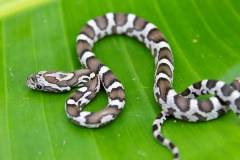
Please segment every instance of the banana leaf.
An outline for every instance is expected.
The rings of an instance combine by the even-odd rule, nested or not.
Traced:
[[[123,0],[119,1],[111,0],[25,0],[0,0],[0,120],[0,160],[63,160],[67,159],[76,160],[114,160],[123,159],[140,160],[171,159],[171,153],[154,139],[151,132],[151,126],[154,119],[161,110],[161,106],[155,102],[153,93],[154,71],[154,62],[149,50],[145,46],[134,39],[123,36],[110,36],[99,41],[94,47],[94,51],[99,59],[112,69],[122,82],[126,90],[126,104],[123,113],[112,123],[102,128],[94,129],[89,129],[76,126],[67,119],[64,109],[64,103],[70,93],[55,94],[32,91],[26,87],[25,82],[28,75],[39,70],[52,70],[73,71],[82,67],[78,61],[75,49],[75,38],[86,21],[107,12],[132,12],[157,25],[167,38],[172,48],[175,62],[174,81],[174,87],[180,92],[194,82],[204,79],[219,79],[230,83],[234,79],[240,75],[240,5],[239,0],[204,0],[200,1],[194,0],[150,0],[146,1],[134,0]],[[238,160],[240,156],[239,148],[240,144],[240,121],[234,113],[230,112],[213,121],[198,123],[192,123],[176,120],[171,118],[163,125],[163,134],[170,139],[179,147],[182,159],[187,160],[215,159],[222,160]],[[100,91],[92,103],[88,105],[87,110],[94,111],[100,110],[107,102],[107,97],[104,91]]]

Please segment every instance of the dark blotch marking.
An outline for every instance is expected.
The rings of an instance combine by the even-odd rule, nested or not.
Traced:
[[[226,113],[227,112],[223,109],[220,109],[217,111],[218,115],[219,116],[220,116]]]
[[[73,117],[75,117],[79,116],[80,112],[79,108],[75,105],[73,105],[67,104],[67,108],[66,106],[68,114]]]
[[[175,147],[175,145],[171,142],[169,142],[169,145],[170,149],[174,149]]]
[[[224,96],[230,96],[233,91],[234,90],[230,87],[231,86],[226,84],[221,88],[221,92],[222,91]]]
[[[169,89],[171,89],[171,85],[169,81],[168,80],[163,78],[159,78],[159,80],[157,82],[157,86],[159,87],[160,93],[160,98],[164,101],[166,102],[167,92],[168,94]]]
[[[122,26],[126,24],[127,22],[127,14],[123,13],[115,13],[114,16],[114,20],[116,25],[118,26]]]
[[[112,72],[113,71],[109,70],[103,74],[103,83],[106,88],[108,88],[112,83],[113,85],[113,83],[118,81],[115,76]]]
[[[203,101],[199,101],[199,107],[200,111],[207,113],[212,111],[213,109],[213,105],[211,101],[209,100],[201,100]]]
[[[158,61],[160,61],[162,59],[167,59],[172,65],[173,63],[173,58],[171,52],[168,48],[164,47],[165,48],[161,48],[158,55]]]
[[[194,88],[200,90],[201,88],[201,80],[200,82],[194,83],[193,86]]]
[[[123,101],[125,98],[125,93],[122,87],[118,87],[118,88],[111,89],[113,90],[109,93],[108,92],[109,97],[113,100],[116,99],[120,99],[118,100]]]
[[[156,28],[152,28],[154,29],[150,30],[147,36],[147,37],[149,40],[154,42],[157,43],[165,40],[164,37],[164,35]]]
[[[79,40],[77,43],[77,52],[79,57],[81,58],[84,52],[89,51],[93,48],[91,46],[87,41],[83,40]]]
[[[54,84],[58,84],[59,82],[59,80],[52,76],[45,75],[45,80],[50,83]]]
[[[86,61],[87,67],[91,70],[96,73],[98,73],[100,68],[98,67],[101,65],[101,61],[99,60],[95,57],[89,57]]]
[[[218,81],[212,80],[208,80],[206,84],[207,88],[211,89],[215,87],[217,82]]]
[[[158,129],[158,128],[157,124],[154,124],[152,128],[152,131],[154,131]]]
[[[162,144],[164,140],[164,137],[160,135],[157,135],[157,138]]]
[[[148,22],[143,19],[139,17],[136,17],[134,20],[133,25],[134,23],[134,29],[138,31],[139,31],[143,30],[146,26]]]
[[[177,154],[174,154],[174,158],[178,158],[179,157],[179,153],[175,153]]]
[[[95,21],[98,27],[102,30],[106,29],[108,22],[106,16],[104,15],[105,16],[100,16],[96,17]]]
[[[190,95],[191,92],[189,88],[185,89],[181,94],[182,96],[186,96]]]
[[[190,106],[190,99],[186,98],[182,96],[177,95],[173,97],[175,98],[174,99],[175,103],[179,109],[183,112],[185,112],[189,110],[190,108],[189,104]]]
[[[95,33],[93,29],[90,25],[87,24],[85,27],[84,26],[80,32],[81,33],[82,33],[88,36],[89,38],[94,39],[95,35]]]
[[[169,66],[170,65],[165,64],[167,63],[163,63],[159,65],[157,69],[157,74],[162,73],[164,73],[170,77],[172,77],[172,72]]]

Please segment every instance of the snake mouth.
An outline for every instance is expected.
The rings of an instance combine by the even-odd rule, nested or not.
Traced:
[[[31,75],[27,78],[26,84],[29,88],[34,89],[35,89],[35,86],[34,77],[35,76]]]

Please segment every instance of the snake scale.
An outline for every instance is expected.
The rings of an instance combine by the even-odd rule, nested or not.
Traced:
[[[226,84],[225,82],[216,80],[203,80],[195,83],[179,94],[172,88],[173,78],[173,72],[174,68],[172,51],[164,36],[155,25],[131,13],[108,13],[88,21],[86,25],[82,28],[76,39],[77,43],[77,52],[80,62],[85,68],[70,73],[62,72],[41,71],[28,77],[27,82],[28,87],[38,90],[53,92],[59,92],[68,91],[75,87],[79,88],[67,99],[65,106],[65,110],[68,118],[76,124],[84,127],[95,128],[99,127],[115,119],[122,110],[125,104],[125,91],[122,84],[108,67],[98,60],[92,50],[94,43],[100,39],[108,35],[119,34],[124,34],[130,37],[134,37],[145,44],[150,50],[155,62],[156,69],[155,71],[154,94],[156,101],[162,106],[162,110],[153,123],[152,129],[154,137],[163,145],[167,147],[172,153],[175,160],[179,160],[179,150],[172,142],[161,134],[161,127],[167,117],[172,116],[178,119],[194,122],[201,121],[208,121],[216,118],[225,113],[230,109],[238,115],[240,114],[240,80],[235,80],[230,84]],[[83,111],[83,109],[96,95],[99,90],[101,83],[107,94],[108,98],[108,103],[105,108],[97,112],[93,112]],[[208,94],[213,95],[206,99],[200,100],[196,97]]]

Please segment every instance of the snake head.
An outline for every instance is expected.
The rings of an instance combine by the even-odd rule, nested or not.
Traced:
[[[29,88],[36,90],[52,92],[59,92],[68,91],[71,89],[66,82],[65,78],[66,80],[70,74],[71,77],[73,73],[68,73],[68,74],[61,72],[55,72],[41,71],[39,72],[31,75],[27,78],[27,82],[26,83]]]
[[[27,79],[27,86],[32,89],[39,90],[44,90],[44,73],[46,73],[46,71],[41,71],[35,74],[30,75]]]

